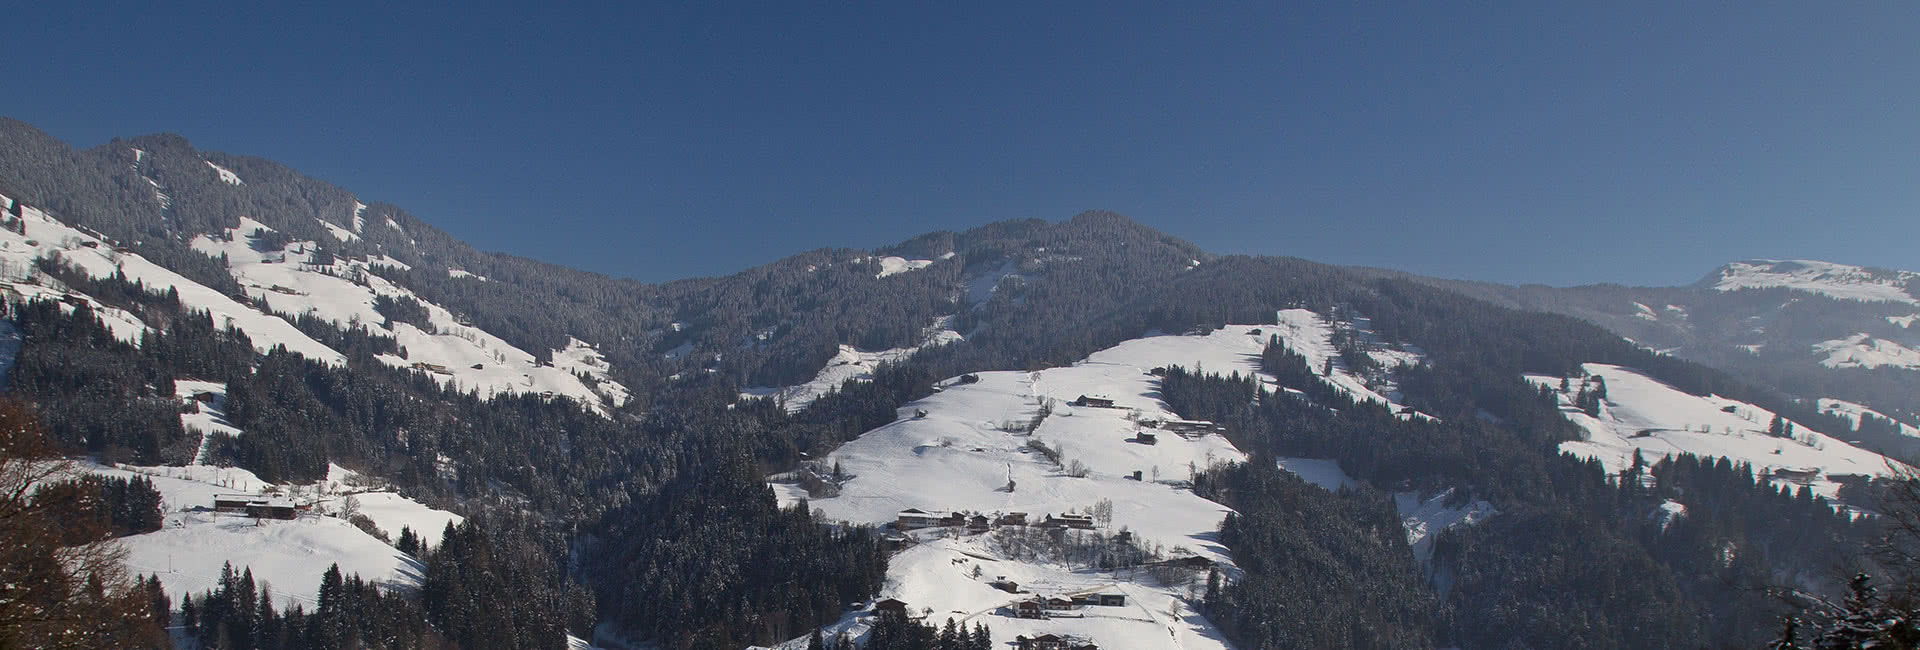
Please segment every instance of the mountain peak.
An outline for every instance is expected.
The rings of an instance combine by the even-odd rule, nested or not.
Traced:
[[[1896,302],[1920,304],[1912,291],[1920,287],[1920,273],[1857,266],[1814,260],[1790,260],[1754,259],[1725,264],[1694,284],[1695,288],[1719,291],[1731,291],[1743,289],[1783,288],[1823,295],[1838,299],[1872,302]]]

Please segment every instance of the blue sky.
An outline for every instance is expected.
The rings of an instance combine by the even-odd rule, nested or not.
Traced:
[[[650,281],[727,273],[809,248],[882,246],[921,233],[1014,218],[1063,219],[1085,209],[1112,209],[1219,253],[1276,254],[1497,282],[1681,284],[1731,259],[1792,256],[1920,270],[1920,4],[1910,3],[1138,3],[701,3],[695,6],[528,6],[341,2],[289,9],[250,3],[41,3],[9,10],[0,42],[0,110],[82,147],[160,130],[186,134],[198,147],[268,157],[371,198],[395,202],[477,246]]]

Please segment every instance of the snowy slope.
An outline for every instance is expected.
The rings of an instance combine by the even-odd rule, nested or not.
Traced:
[[[781,387],[751,387],[743,389],[742,398],[767,398],[782,400],[788,412],[798,412],[820,397],[836,391],[848,380],[871,381],[873,369],[881,364],[905,360],[922,349],[962,340],[961,335],[947,327],[946,318],[928,328],[922,343],[916,346],[875,351],[863,351],[849,345],[840,345],[835,355],[829,359],[813,379],[801,384]],[[667,353],[667,358],[676,359],[692,349],[689,343]]]
[[[1920,282],[1920,274],[1906,271],[1878,271],[1861,267],[1813,260],[1750,260],[1729,264],[1718,269],[1695,286],[1722,291],[1755,288],[1785,288],[1814,293],[1845,300],[1884,301],[1920,304],[1906,288],[1911,283]]]
[[[351,231],[323,220],[315,219],[324,227],[340,242],[348,242],[360,239],[360,236]]]
[[[1920,351],[1903,346],[1896,342],[1860,333],[1845,338],[1825,341],[1812,345],[1813,351],[1824,358],[1820,361],[1821,365],[1831,368],[1875,368],[1885,366],[1908,368],[1920,368]]]
[[[105,305],[92,297],[78,291],[52,286],[56,281],[35,271],[20,276],[10,272],[17,264],[3,264],[6,270],[0,270],[0,281],[10,284],[11,291],[23,302],[59,302],[62,314],[71,314],[76,308],[72,301],[84,302],[106,326],[116,340],[138,346],[142,336],[151,329],[139,318],[126,310]],[[0,259],[11,257],[29,265],[34,254],[12,255],[17,247],[0,235]]]
[[[1193,650],[1229,648],[1219,631],[1181,599],[1191,596],[1184,586],[1162,585],[1145,571],[1116,573],[1041,562],[1022,562],[998,559],[994,548],[977,538],[937,539],[911,547],[893,558],[880,597],[904,600],[919,613],[932,608],[926,620],[940,626],[948,618],[969,625],[984,622],[991,630],[996,642],[1011,647],[1014,637],[1053,634],[1085,638],[1108,650],[1154,650],[1174,647]],[[1078,615],[1039,620],[1015,618],[1008,609],[1012,602],[1037,595],[1067,595],[1085,593],[1124,594],[1126,606],[1088,606],[1073,612]],[[976,567],[987,581],[1003,576],[1031,593],[1017,595],[997,590],[971,575]]]
[[[242,185],[243,182],[238,175],[233,172],[210,161],[205,161],[207,165],[215,171],[222,182],[236,186]]]
[[[257,581],[270,584],[281,607],[297,603],[311,610],[322,572],[337,562],[344,573],[356,573],[371,581],[402,589],[418,586],[422,568],[416,561],[341,519],[305,513],[293,521],[257,520],[236,514],[210,511],[215,495],[260,494],[271,489],[302,503],[318,501],[317,510],[339,499],[315,499],[316,486],[268,485],[246,470],[205,466],[167,467],[106,466],[86,464],[83,471],[108,476],[149,478],[161,493],[165,521],[160,531],[121,538],[119,543],[127,549],[129,567],[136,572],[157,575],[176,603],[186,593],[198,594],[215,587],[222,564],[231,562],[236,572],[250,567]],[[402,524],[414,526],[430,544],[436,543],[447,521],[459,522],[461,518],[388,493],[359,494],[363,513],[395,535]]]
[[[1559,393],[1563,414],[1587,432],[1588,440],[1561,443],[1562,451],[1600,460],[1610,473],[1628,468],[1637,449],[1649,463],[1674,452],[1726,458],[1751,464],[1756,471],[1771,474],[1774,469],[1818,469],[1824,475],[1810,483],[1817,493],[1831,497],[1839,486],[1826,477],[1839,474],[1888,475],[1900,464],[1795,422],[1793,439],[1771,437],[1767,432],[1775,413],[1757,406],[1716,396],[1694,396],[1629,368],[1603,364],[1585,364],[1586,373],[1603,377],[1607,393],[1597,418],[1579,410],[1572,402],[1581,380],[1573,380],[1567,392]],[[1528,380],[1557,389],[1561,378],[1529,374]]]
[[[1290,309],[1278,312],[1276,324],[1268,334],[1277,334],[1288,349],[1305,357],[1309,368],[1329,383],[1358,402],[1372,402],[1386,406],[1398,413],[1406,407],[1397,403],[1392,394],[1383,394],[1369,387],[1365,381],[1354,373],[1341,358],[1333,343],[1334,324],[1315,312],[1303,309]],[[1387,368],[1419,364],[1420,358],[1416,351],[1384,349],[1369,350],[1369,356]],[[1365,322],[1354,324],[1361,332],[1366,333]],[[1424,419],[1433,419],[1425,414],[1415,414]],[[1332,372],[1325,372],[1330,365]],[[1257,350],[1253,353],[1257,356],[1261,353]]]
[[[1008,260],[1003,262],[998,268],[992,271],[969,276],[966,281],[967,287],[967,299],[969,304],[977,306],[984,303],[991,298],[1001,281],[1011,277],[1018,278],[1015,261]]]
[[[1111,519],[1102,532],[1129,531],[1142,547],[1158,547],[1170,557],[1192,554],[1228,563],[1224,548],[1211,541],[1227,509],[1180,486],[1191,470],[1214,462],[1243,461],[1246,457],[1220,435],[1186,437],[1137,425],[1135,420],[1176,418],[1158,398],[1154,367],[1177,365],[1260,376],[1258,360],[1265,338],[1250,334],[1257,326],[1230,326],[1204,336],[1146,336],[1097,352],[1074,366],[1030,372],[982,372],[974,383],[948,379],[938,393],[902,407],[900,420],[870,432],[836,450],[822,465],[838,464],[848,476],[838,496],[812,499],[809,504],[833,519],[870,523],[892,522],[900,510],[1025,512],[1031,520],[1111,502]],[[1105,648],[1223,648],[1220,634],[1182,601],[1197,586],[1189,582],[1165,584],[1145,570],[1107,572],[1053,558],[1019,556],[992,535],[948,535],[934,528],[915,532],[918,543],[894,558],[882,595],[904,599],[916,610],[932,609],[931,621],[942,625],[945,618],[987,623],[999,642],[1050,632],[1086,636]],[[1128,607],[1084,607],[1080,617],[1035,621],[1015,619],[1005,607],[1022,598],[985,584],[1002,575],[1037,594],[1058,595],[1095,591],[1127,594]],[[1026,445],[1035,440],[1060,451],[1064,465],[1084,465],[1087,476],[1073,477]],[[1068,405],[1082,395],[1113,399],[1113,408]],[[1049,402],[1053,411],[1030,434],[1023,430]],[[864,624],[857,615],[836,625],[857,634]],[[1141,431],[1157,433],[1157,445],[1136,442]],[[786,485],[788,502],[804,495]]]
[[[328,513],[341,513],[349,497],[355,500],[358,514],[364,515],[373,521],[376,527],[394,539],[398,539],[403,528],[411,528],[429,547],[438,545],[448,524],[457,525],[464,521],[463,517],[443,510],[439,510],[392,492],[362,492],[319,499],[313,502],[316,509]]]
[[[1848,419],[1857,430],[1862,414],[1871,414],[1881,419],[1896,422],[1902,435],[1920,437],[1920,429],[1893,419],[1879,412],[1860,404],[1829,398],[1818,399],[1818,409],[1824,413],[1839,416]]]
[[[542,365],[534,355],[480,329],[464,324],[452,312],[422,299],[432,332],[409,323],[391,323],[374,308],[376,296],[419,298],[409,290],[368,271],[371,265],[399,266],[400,262],[382,259],[363,260],[336,258],[330,265],[313,265],[314,243],[293,241],[280,251],[266,251],[255,233],[272,229],[245,217],[238,227],[229,230],[223,240],[200,236],[193,241],[194,248],[210,255],[226,255],[233,275],[249,296],[263,298],[274,312],[319,317],[344,328],[363,327],[373,334],[395,338],[408,355],[381,355],[377,358],[391,366],[422,368],[438,381],[485,398],[498,394],[547,394],[572,398],[603,414],[625,402],[629,391],[609,378],[606,362],[589,344],[573,339],[566,348],[554,351],[552,365]],[[574,373],[592,375],[599,390],[591,388]]]
[[[182,412],[180,416],[183,427],[188,433],[221,434],[239,436],[243,434],[242,430],[233,426],[227,421],[225,411],[227,387],[225,383],[182,379],[175,381],[176,395],[182,399],[183,407],[191,409]],[[205,463],[209,445],[203,437],[200,449],[195,453],[194,462]],[[193,399],[200,394],[212,395],[210,402],[201,402]]]
[[[881,266],[881,270],[876,274],[876,278],[882,278],[900,273],[921,269],[931,265],[935,261],[922,259],[910,260],[895,256],[884,256],[873,259]]]
[[[130,252],[115,251],[113,243],[55,221],[38,210],[29,207],[24,210],[25,235],[0,229],[0,268],[25,273],[36,258],[58,254],[61,259],[93,277],[108,277],[118,272],[154,291],[177,290],[183,304],[192,309],[210,312],[217,327],[231,327],[246,332],[257,351],[264,353],[279,345],[310,359],[336,366],[345,364],[343,356],[309,337],[284,320],[261,312]],[[9,279],[25,276],[10,274]],[[123,331],[116,325],[116,334]]]

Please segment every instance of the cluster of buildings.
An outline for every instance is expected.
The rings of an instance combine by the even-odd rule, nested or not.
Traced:
[[[257,519],[272,519],[293,520],[301,513],[311,509],[311,504],[298,504],[291,499],[280,497],[270,497],[258,495],[215,495],[213,502],[213,511],[241,514]]]
[[[1018,650],[1098,650],[1098,646],[1090,640],[1076,637],[1058,635],[1049,633],[1030,638],[1023,635],[1016,638],[1016,645]]]
[[[1225,426],[1204,420],[1187,420],[1177,419],[1155,420],[1140,420],[1139,424],[1145,427],[1162,429],[1188,438],[1204,436],[1210,434],[1224,434],[1227,430]]]
[[[1048,514],[1037,523],[1030,523],[1028,513],[1022,512],[999,513],[990,517],[983,513],[969,513],[962,510],[944,513],[926,511],[915,508],[911,508],[899,512],[893,526],[901,531],[935,527],[963,527],[972,532],[985,532],[999,526],[1033,526],[1044,528],[1091,530],[1096,526],[1092,515],[1064,513],[1058,515]]]
[[[1126,607],[1126,595],[1119,593],[1087,593],[1064,596],[1037,596],[1016,602],[1013,606],[1014,615],[1019,618],[1036,619],[1050,618],[1060,612],[1070,611],[1090,606],[1115,607]]]

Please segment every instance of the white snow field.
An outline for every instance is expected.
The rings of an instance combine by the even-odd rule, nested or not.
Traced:
[[[1821,365],[1831,368],[1875,368],[1886,366],[1905,368],[1920,368],[1920,351],[1905,347],[1896,342],[1871,336],[1864,332],[1841,339],[1829,340],[1814,344],[1811,350],[1824,358],[1820,361]]]
[[[1895,422],[1903,436],[1920,437],[1920,429],[1894,419],[1861,404],[1830,398],[1823,398],[1818,401],[1818,407],[1821,412],[1846,418],[1857,430],[1862,414],[1871,414],[1879,418]]]
[[[318,486],[269,485],[245,470],[197,465],[181,467],[105,466],[85,463],[82,471],[117,477],[144,476],[151,479],[163,498],[164,525],[159,531],[126,537],[117,542],[127,549],[129,567],[137,573],[157,575],[175,603],[186,593],[199,594],[216,586],[222,565],[231,561],[236,573],[250,567],[257,581],[271,586],[280,607],[297,603],[311,610],[322,573],[332,564],[339,564],[343,573],[358,574],[367,580],[394,588],[417,588],[422,568],[418,562],[339,518],[304,513],[294,520],[254,519],[241,514],[212,512],[211,507],[215,495],[269,494],[271,490],[302,504],[313,499],[305,494]],[[447,521],[460,522],[460,516],[427,507],[390,493],[360,494],[362,513],[372,518],[380,528],[396,536],[402,523],[414,527],[429,544],[435,544]],[[316,511],[338,501],[338,497],[316,503]]]
[[[226,255],[233,275],[249,296],[263,298],[274,312],[292,315],[311,315],[345,327],[361,326],[378,335],[394,337],[408,356],[380,355],[379,360],[391,366],[420,369],[442,383],[486,398],[499,394],[531,394],[569,397],[602,414],[626,402],[628,390],[610,378],[606,361],[588,344],[572,339],[566,348],[554,351],[552,364],[541,364],[534,355],[480,329],[462,323],[460,318],[438,305],[420,299],[429,314],[430,332],[410,323],[390,323],[373,307],[376,296],[419,298],[410,291],[368,271],[369,265],[404,266],[397,262],[378,258],[368,261],[338,258],[328,265],[313,265],[314,243],[293,241],[280,251],[265,251],[256,234],[271,228],[244,217],[239,226],[228,231],[225,242],[201,235],[193,241],[194,248],[210,255]],[[598,389],[591,388],[574,373],[590,375]]]
[[[885,256],[874,258],[882,269],[876,274],[876,278],[882,278],[892,275],[924,268],[933,264],[934,260],[926,260],[922,259],[910,260],[895,256]]]
[[[1763,260],[1738,261],[1718,269],[1717,277],[1710,277],[1702,283],[1706,288],[1723,291],[1753,288],[1786,288],[1820,294],[1839,299],[1878,302],[1886,301],[1916,304],[1920,302],[1903,288],[1902,284],[1920,278],[1920,274],[1906,271],[1896,271],[1889,274],[1877,273],[1861,267],[1813,260]]]
[[[1586,373],[1603,377],[1607,393],[1596,418],[1575,407],[1573,394],[1559,393],[1563,414],[1586,432],[1588,439],[1561,443],[1562,451],[1598,459],[1610,473],[1628,468],[1637,449],[1649,464],[1674,453],[1689,453],[1706,457],[1723,457],[1752,465],[1756,472],[1770,475],[1776,470],[1818,470],[1822,475],[1805,482],[1818,494],[1832,498],[1840,486],[1829,477],[1848,474],[1887,476],[1905,465],[1793,422],[1793,439],[1773,437],[1767,433],[1775,413],[1757,406],[1716,396],[1694,396],[1630,368],[1603,364],[1584,364]],[[1561,378],[1528,374],[1529,381],[1558,389]],[[1578,393],[1580,380],[1574,379],[1568,393]]]

